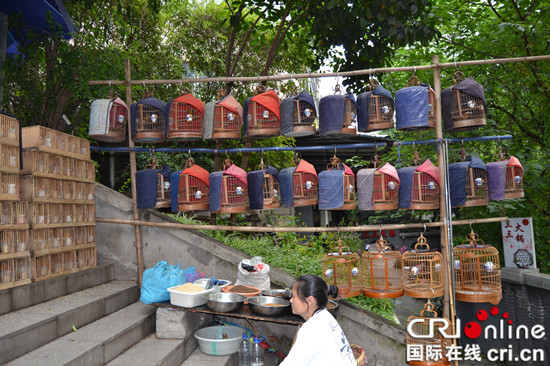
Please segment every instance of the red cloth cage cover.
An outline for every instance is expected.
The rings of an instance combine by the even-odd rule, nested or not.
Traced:
[[[237,213],[246,212],[249,208],[248,184],[246,172],[232,163],[228,158],[224,164],[224,171],[211,173],[209,179],[210,184],[209,197],[209,209],[211,212],[230,213]]]
[[[167,139],[172,140],[202,139],[204,130],[204,104],[200,99],[195,97],[190,93],[186,93],[175,99],[167,104],[167,113],[169,117],[169,129]]]
[[[204,210],[208,210],[209,206],[209,173],[203,168],[197,165],[195,165],[193,161],[188,160],[186,163],[187,168],[182,171],[180,175],[178,191],[178,211]]]
[[[318,176],[313,165],[302,159],[296,168],[293,175],[293,198],[294,202],[292,206],[297,207],[313,205],[318,204]]]
[[[247,99],[244,104],[244,114],[245,119],[244,124],[244,130],[245,136],[252,138],[261,138],[281,135],[280,134],[281,128],[280,105],[280,99],[274,91],[271,90]]]
[[[118,97],[114,99],[102,99],[94,100],[91,106],[89,129],[89,137],[95,140],[106,142],[123,142],[126,138],[126,129],[128,117],[128,106]]]
[[[440,192],[439,185],[440,181],[439,174],[439,170],[428,158],[424,163],[416,167],[412,167],[402,168],[398,170],[400,180],[399,193],[399,208],[407,208],[419,210],[435,209],[439,208],[439,202]]]

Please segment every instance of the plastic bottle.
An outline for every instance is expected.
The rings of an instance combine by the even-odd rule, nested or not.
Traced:
[[[262,337],[253,337],[252,349],[251,356],[251,361],[250,365],[253,366],[263,366],[264,364],[264,349],[261,343],[263,339]]]
[[[251,364],[251,360],[252,344],[250,341],[250,337],[247,333],[243,333],[238,353],[239,353],[239,366],[250,366]]]

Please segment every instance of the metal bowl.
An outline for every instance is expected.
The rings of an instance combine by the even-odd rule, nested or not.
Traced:
[[[282,297],[280,298],[290,299],[292,296],[292,291],[289,289],[271,289],[269,290],[264,290],[263,289],[262,294],[267,296]]]
[[[219,312],[233,312],[238,310],[243,304],[246,299],[246,297],[242,295],[234,293],[218,292],[211,292],[204,295],[203,297],[206,301],[207,307],[214,311]]]
[[[286,311],[286,310],[290,308],[290,301],[280,297],[272,296],[260,296],[249,297],[247,300],[249,305],[253,312],[262,315],[279,315]],[[268,304],[277,304],[271,306]]]

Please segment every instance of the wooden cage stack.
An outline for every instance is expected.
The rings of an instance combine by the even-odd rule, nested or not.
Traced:
[[[20,131],[18,120],[5,114],[0,114],[0,243],[0,290],[25,284],[31,283],[31,256],[29,239],[28,204],[20,199],[20,179],[19,175],[20,161],[19,135]]]
[[[90,145],[88,140],[83,139],[40,126],[22,128],[21,199],[29,201],[28,208],[29,235],[32,253],[32,280],[42,280],[77,271],[95,267],[97,263],[95,236],[95,204],[94,197],[95,165],[90,159]]]

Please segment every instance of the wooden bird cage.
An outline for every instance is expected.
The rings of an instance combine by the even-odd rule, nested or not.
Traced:
[[[209,174],[206,170],[199,166],[194,164],[194,160],[190,157],[186,162],[186,168],[181,173],[179,178],[178,197],[178,211],[208,210],[209,206]]]
[[[364,296],[375,298],[396,298],[404,295],[402,275],[402,254],[398,251],[392,251],[387,242],[381,235],[376,243],[378,247],[373,251],[364,251],[361,257],[362,291]]]
[[[272,90],[265,92],[261,91],[266,88],[260,85],[256,88],[257,95],[247,100],[248,103],[245,102],[244,114],[247,119],[247,124],[246,128],[247,136],[251,138],[262,138],[275,136],[279,136],[281,131],[280,108],[280,100],[276,93]]]
[[[342,134],[355,135],[357,128],[357,107],[355,103],[351,97],[346,97],[344,101],[344,115],[342,128],[340,132]]]
[[[407,329],[411,328],[411,332],[407,332],[407,338],[406,340],[408,356],[407,364],[413,366],[440,366],[451,365],[452,362],[447,359],[446,355],[448,348],[452,346],[452,339],[444,337],[440,331],[450,334],[453,327],[450,321],[445,318],[440,318],[434,309],[434,305],[428,300],[419,316],[410,316],[407,320]],[[435,350],[441,350],[441,352],[429,352],[428,349]]]
[[[489,302],[495,305],[499,303],[502,297],[501,272],[498,250],[491,245],[487,245],[471,230],[469,237],[464,243],[453,248],[454,262],[455,288],[456,300],[476,303]]]
[[[465,158],[465,152],[463,148],[462,154],[463,158],[463,162],[455,163],[449,165],[449,182],[451,194],[451,207],[470,207],[487,205],[489,202],[488,177],[485,165],[479,157],[474,156],[470,156],[467,162]]]
[[[442,104],[441,102],[445,131],[450,132],[455,132],[469,130],[487,125],[486,124],[486,110],[484,92],[483,87],[472,78],[463,79],[463,73],[457,70],[454,76],[454,85],[443,90],[441,94]]]
[[[391,99],[391,93],[381,86],[377,84],[375,80],[371,78],[369,83],[368,116],[368,125],[366,131],[374,131],[394,128],[394,102],[392,97]]]
[[[275,175],[267,172],[264,174],[263,195],[263,205],[264,209],[272,209],[276,208],[281,207],[280,189],[279,182]]]
[[[280,108],[281,116],[281,134],[288,137],[295,137],[306,136],[314,134],[316,130],[316,128],[314,124],[317,116],[317,112],[313,98],[308,92],[302,91],[301,93],[284,99],[281,102]]]
[[[439,199],[440,195],[439,182],[439,169],[428,159],[421,165],[415,168],[413,175],[411,202],[410,208],[418,210],[438,209],[440,204]]]
[[[319,174],[319,209],[336,210],[352,210],[356,208],[356,193],[355,176],[350,168],[341,162],[338,157],[334,155],[327,166],[327,170]],[[340,190],[342,194],[335,195]]]
[[[499,161],[487,163],[486,166],[488,178],[488,183],[489,199],[492,200],[515,199],[524,197],[524,181],[523,183],[524,173],[523,168],[519,160],[515,156],[510,156],[509,159],[505,160],[500,145],[499,148]]]
[[[333,285],[338,287],[338,294],[345,298],[357,296],[361,294],[361,282],[360,259],[358,254],[350,251],[348,247],[342,246],[342,241],[338,238],[338,248],[333,248],[333,250],[337,249],[339,251],[329,253],[323,256],[322,263],[323,278],[328,285]]]
[[[239,139],[241,136],[241,130],[243,122],[242,117],[243,114],[242,107],[235,99],[232,95],[230,95],[217,102],[214,108],[213,121],[212,139],[216,140],[227,139]]]
[[[128,117],[128,107],[120,98],[116,97],[116,98],[94,100],[91,106],[90,114],[89,135],[94,140],[106,142],[123,142],[126,138],[126,132]]]
[[[221,204],[220,213],[239,213],[248,211],[249,205],[247,178],[246,172],[232,163],[230,159],[227,159],[224,164],[224,172],[222,176],[221,189]]]
[[[374,161],[374,166],[375,170],[373,176],[372,210],[389,210],[398,208],[399,191],[400,179],[397,170],[391,164],[387,163],[380,168],[376,169],[378,164],[377,152],[375,152]]]
[[[444,291],[443,280],[443,268],[442,264],[443,260],[441,253],[430,249],[425,237],[421,234],[416,243],[413,250],[407,251],[403,254],[403,280],[404,294],[411,297],[422,298],[429,298],[442,296]]]
[[[169,119],[169,128],[167,138],[169,140],[179,140],[202,139],[204,130],[204,103],[199,99],[195,97],[190,93],[186,93],[168,103],[167,107]]]
[[[171,207],[171,184],[170,179],[160,172],[157,175],[157,199],[156,208],[167,208]]]
[[[413,74],[407,83],[406,87],[397,91],[395,95],[396,127],[397,130],[412,131],[434,129],[436,125],[435,118],[435,91],[429,85],[420,83],[417,77]]]
[[[302,159],[301,159],[293,174],[293,206],[298,207],[314,205],[318,204],[318,177],[313,165]]]
[[[136,103],[132,104],[131,109],[132,137],[135,142],[152,143],[161,142],[165,140],[167,132],[167,120],[165,116],[165,103],[153,97],[147,97]]]
[[[518,159],[511,155],[506,168],[505,191],[505,199],[512,199],[525,197],[524,196],[523,178],[524,172],[522,166]]]
[[[277,169],[271,166],[264,164],[263,156],[263,152],[262,150],[261,160],[255,171],[249,172],[247,176],[248,183],[249,205],[251,210],[272,209],[281,207],[281,193],[279,179],[278,175],[279,173]]]

